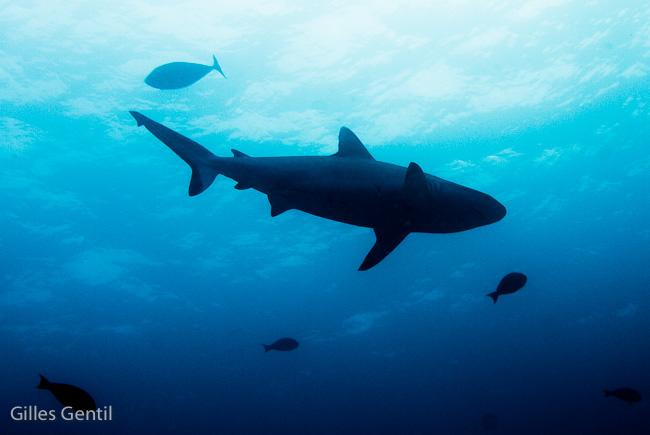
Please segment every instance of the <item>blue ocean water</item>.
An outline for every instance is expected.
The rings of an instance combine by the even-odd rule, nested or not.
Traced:
[[[0,247],[0,374],[0,432],[21,434],[150,433],[239,434],[486,434],[480,420],[489,412],[498,416],[497,434],[650,434],[650,309],[649,108],[650,6],[643,2],[590,1],[322,2],[315,6],[285,1],[196,2],[126,2],[42,1],[0,2]],[[382,263],[365,272],[356,271],[375,240],[372,230],[330,221],[293,210],[271,218],[268,199],[258,191],[233,189],[235,182],[220,175],[202,195],[188,197],[189,167],[128,115],[135,109],[200,143],[221,157],[236,149],[252,156],[327,155],[336,152],[338,130],[343,124],[355,132],[376,159],[404,166],[416,161],[425,172],[489,194],[507,207],[507,217],[495,224],[455,234],[411,234]],[[99,407],[112,407],[112,421],[15,421],[10,410],[28,406],[59,412],[61,406],[49,392],[37,389],[39,372],[51,381],[72,384],[90,392]],[[149,87],[142,81],[156,66],[175,61],[211,64],[214,53],[228,79],[214,71],[187,89],[163,91]],[[529,280],[521,291],[492,302],[487,296],[509,272],[524,272]],[[645,399],[633,406],[602,393],[622,386],[637,389]],[[294,352],[264,352],[262,344],[292,336],[301,344]]]

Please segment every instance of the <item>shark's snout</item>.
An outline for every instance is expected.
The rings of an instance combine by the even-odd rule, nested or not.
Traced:
[[[485,221],[482,225],[488,225],[496,222],[504,218],[506,214],[506,208],[499,202],[490,196],[486,195],[487,197],[485,203],[481,209],[481,213]]]

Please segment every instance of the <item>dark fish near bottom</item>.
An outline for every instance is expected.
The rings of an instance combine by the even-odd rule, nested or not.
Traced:
[[[612,391],[604,390],[605,397],[612,396],[625,401],[631,404],[635,402],[638,402],[642,400],[641,394],[637,391],[633,389],[629,388],[620,388]]]
[[[39,373],[41,379],[40,384],[35,388],[49,390],[60,403],[67,407],[71,407],[76,411],[80,410],[85,411],[93,411],[97,409],[93,398],[88,393],[81,389],[72,385],[56,383],[51,383]]]
[[[283,338],[276,341],[271,345],[263,345],[266,353],[270,350],[286,351],[290,351],[296,349],[299,344],[295,339],[289,338]]]
[[[496,291],[486,295],[490,297],[494,300],[494,303],[496,303],[498,297],[501,295],[513,293],[522,288],[526,283],[527,279],[526,275],[519,273],[514,272],[507,275],[501,280],[498,286]]]

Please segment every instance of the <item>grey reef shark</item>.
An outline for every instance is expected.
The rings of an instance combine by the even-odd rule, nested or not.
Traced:
[[[366,270],[376,265],[395,249],[407,235],[414,232],[431,233],[455,233],[491,224],[501,220],[506,214],[506,208],[491,196],[425,173],[416,163],[410,163],[408,168],[375,160],[354,133],[346,127],[340,128],[338,153],[327,156],[251,157],[237,150],[232,150],[234,157],[218,157],[199,144],[135,111],[130,111],[138,126],[142,125],[187,163],[192,171],[189,189],[189,196],[198,195],[210,186],[219,173],[237,181],[235,188],[240,190],[252,188],[267,195],[271,206],[271,216],[275,217],[288,210],[294,209],[335,221],[374,229],[376,242],[358,269]]]

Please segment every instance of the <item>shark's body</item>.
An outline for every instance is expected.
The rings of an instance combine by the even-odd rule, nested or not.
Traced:
[[[439,233],[458,232],[493,223],[503,218],[507,212],[500,203],[488,195],[424,173],[417,164],[411,163],[407,168],[375,160],[355,135],[343,126],[339,133],[339,151],[331,156],[295,157],[268,157],[254,158],[234,150],[232,158],[217,157],[197,143],[136,112],[131,112],[139,126],[143,125],[191,166],[192,172],[189,190],[191,197],[207,189],[219,173],[237,181],[236,189],[252,188],[268,195],[272,217],[290,209],[296,209],[331,220],[374,229],[377,241],[358,270],[366,270],[381,262],[410,232]]]

